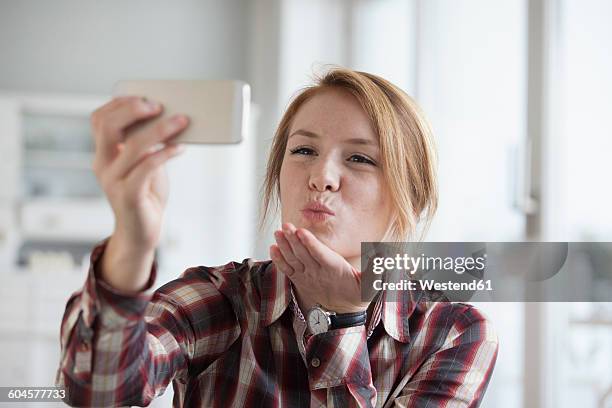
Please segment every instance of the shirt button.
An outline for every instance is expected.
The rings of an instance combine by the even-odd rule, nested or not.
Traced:
[[[316,357],[311,360],[311,365],[314,367],[319,367],[320,365],[320,360]]]

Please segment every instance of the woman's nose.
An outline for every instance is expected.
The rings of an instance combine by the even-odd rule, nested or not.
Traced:
[[[320,192],[323,192],[327,190],[333,191],[337,191],[340,185],[340,175],[331,160],[320,159],[317,163],[312,165],[309,183],[309,187]]]

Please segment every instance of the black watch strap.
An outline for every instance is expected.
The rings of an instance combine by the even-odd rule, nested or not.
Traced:
[[[366,324],[367,311],[363,311],[361,312],[350,313],[338,314],[334,314],[330,316],[331,326],[332,329],[344,328],[358,326]]]

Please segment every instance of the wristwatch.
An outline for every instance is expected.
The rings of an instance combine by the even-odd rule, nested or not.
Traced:
[[[320,304],[317,304],[309,310],[307,314],[307,324],[310,331],[313,335],[324,333],[332,329],[344,328],[357,326],[365,324],[367,313],[366,311],[352,313],[338,314],[335,312],[323,308]]]

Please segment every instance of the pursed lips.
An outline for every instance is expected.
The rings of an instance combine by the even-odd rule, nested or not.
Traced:
[[[320,202],[310,202],[302,211],[304,218],[312,222],[323,222],[336,215],[329,207]]]
[[[334,216],[335,214],[331,209],[321,202],[314,201],[307,204],[302,211],[307,211],[319,213],[323,213]]]

